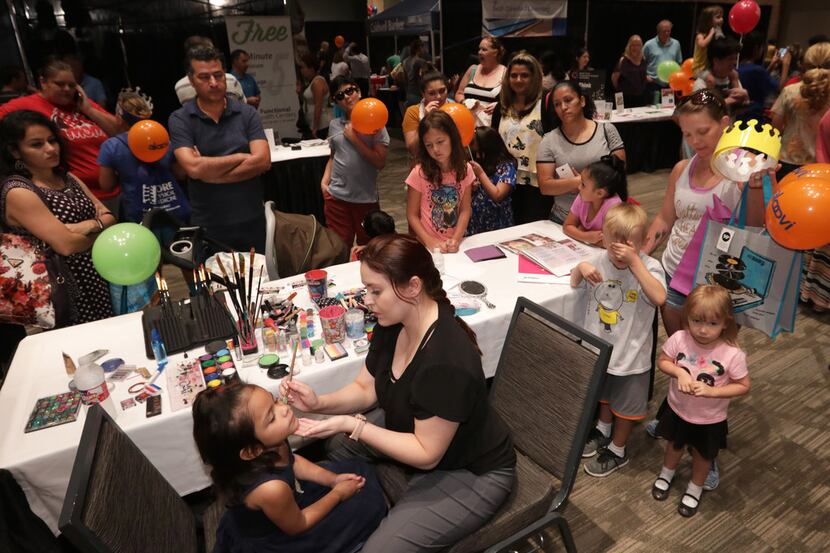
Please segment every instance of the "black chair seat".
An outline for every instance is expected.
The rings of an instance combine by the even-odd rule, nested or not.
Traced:
[[[512,493],[497,513],[486,525],[451,548],[448,553],[468,553],[480,551],[528,526],[546,514],[557,491],[550,474],[545,471],[530,459],[517,451],[516,480]]]

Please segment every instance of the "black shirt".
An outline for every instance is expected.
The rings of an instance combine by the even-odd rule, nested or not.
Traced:
[[[435,468],[439,470],[467,469],[478,475],[494,470],[515,466],[516,458],[508,427],[488,403],[486,385],[480,357],[466,333],[455,320],[453,306],[439,302],[439,316],[398,381],[393,380],[391,369],[397,338],[402,328],[401,324],[388,327],[376,326],[366,361],[367,369],[375,379],[375,388],[379,405],[385,412],[386,428],[398,432],[413,433],[415,419],[423,420],[436,416],[459,424],[458,429],[443,457]]]

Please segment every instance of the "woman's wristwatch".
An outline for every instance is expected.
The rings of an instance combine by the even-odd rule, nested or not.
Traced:
[[[360,436],[364,427],[366,423],[366,417],[362,414],[357,414],[353,415],[357,422],[355,428],[349,436],[349,440],[350,439],[354,441],[359,441]]]

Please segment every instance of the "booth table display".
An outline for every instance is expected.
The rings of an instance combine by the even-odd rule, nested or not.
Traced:
[[[141,312],[30,336],[21,341],[0,394],[0,467],[10,470],[26,495],[32,509],[56,533],[57,522],[86,416],[86,408],[82,407],[76,422],[24,434],[24,428],[37,399],[67,391],[68,378],[61,356],[62,350],[75,359],[96,349],[109,349],[103,360],[120,356],[128,364],[155,370],[154,361],[146,359],[141,326]],[[517,283],[518,258],[511,253],[502,259],[473,263],[463,251],[473,247],[492,244],[536,232],[559,240],[565,237],[559,226],[549,221],[538,222],[477,235],[464,240],[459,253],[445,255],[445,288],[453,301],[458,295],[458,279],[478,280],[487,287],[487,300],[496,306],[491,310],[482,303],[480,312],[464,318],[476,333],[483,355],[483,371],[488,378],[494,375],[517,297],[524,296],[580,325],[585,307],[582,295],[573,293],[565,277],[560,284]],[[119,403],[130,396],[128,388],[142,379],[135,378],[113,384],[109,408],[120,426],[175,489],[182,496],[210,486],[209,476],[201,462],[192,435],[192,417],[189,407],[173,412],[163,375],[158,382],[162,388],[162,414],[146,419],[144,404],[123,411]],[[337,361],[303,366],[298,355],[296,366],[301,370],[296,378],[309,384],[320,394],[335,391],[354,379],[363,365],[363,355],[356,355],[347,339],[348,356]],[[358,262],[326,268],[331,283],[330,294],[361,286]],[[271,380],[259,366],[243,367],[242,361],[234,360],[241,378],[276,393],[280,380]],[[311,307],[306,286],[301,286],[294,301],[298,307]],[[305,280],[297,276],[269,283],[268,288],[289,287]],[[171,355],[167,371],[182,361],[184,354]],[[201,348],[189,351],[189,358],[193,360],[205,351]],[[322,334],[318,322],[316,337]],[[281,357],[290,357],[289,353],[279,352]]]
[[[680,129],[672,120],[673,109],[648,106],[631,108],[620,115],[615,109],[609,122],[615,125],[625,145],[626,159],[626,169],[628,173],[643,172],[652,172],[659,169],[671,169],[679,159],[682,135]]]
[[[331,149],[325,140],[307,140],[296,144],[300,149],[296,150],[288,146],[277,146],[271,149],[271,169],[262,176],[264,188],[264,201],[273,200],[279,211],[291,213],[312,214],[324,225],[323,201],[320,184]]]

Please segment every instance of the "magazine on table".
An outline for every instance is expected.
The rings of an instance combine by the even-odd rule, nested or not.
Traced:
[[[570,238],[559,240],[534,233],[499,243],[498,246],[508,251],[525,257],[554,275],[560,277],[569,275],[573,267],[581,261],[589,257],[592,252],[590,248]]]

